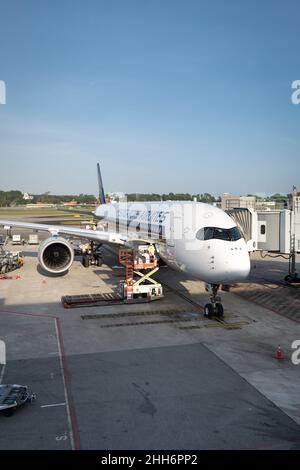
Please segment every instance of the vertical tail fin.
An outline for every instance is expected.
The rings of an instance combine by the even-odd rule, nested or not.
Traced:
[[[98,179],[99,197],[100,204],[106,204],[106,201],[104,189],[102,179],[100,167],[100,165],[98,162],[97,167]]]

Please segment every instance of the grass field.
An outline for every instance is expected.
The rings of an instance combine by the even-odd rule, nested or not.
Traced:
[[[65,212],[58,211],[54,208],[24,208],[20,207],[6,208],[1,208],[0,206],[0,217],[5,218],[20,216],[24,217],[28,216],[29,217],[55,216],[59,216],[68,214]]]
[[[65,215],[74,217],[74,212],[73,214],[67,209],[64,211],[59,210],[59,211],[55,208],[46,208],[48,207],[42,208],[36,208],[16,207],[8,208],[0,207],[0,218],[5,219],[9,219],[9,217],[35,217],[52,216],[56,216],[60,217]],[[84,210],[94,210],[96,207],[86,207],[85,205]]]

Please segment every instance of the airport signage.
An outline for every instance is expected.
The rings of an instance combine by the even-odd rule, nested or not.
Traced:
[[[0,106],[2,103],[2,105],[6,104],[6,85],[4,81],[2,80],[0,80]]]

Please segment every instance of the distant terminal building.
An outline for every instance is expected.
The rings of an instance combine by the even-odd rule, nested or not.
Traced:
[[[274,210],[278,207],[275,206],[277,206],[275,201],[271,201],[257,200],[256,205],[256,209],[259,210],[264,210],[269,211]]]
[[[289,202],[287,199],[285,202],[273,200],[267,200],[253,196],[235,196],[228,193],[223,193],[221,200],[221,208],[226,211],[226,210],[239,209],[239,208],[246,209],[251,209],[259,211],[268,211],[284,209],[289,209]]]
[[[235,196],[228,193],[224,193],[222,196],[221,201],[221,208],[224,210],[229,210],[239,208],[255,209],[257,200],[255,196]]]

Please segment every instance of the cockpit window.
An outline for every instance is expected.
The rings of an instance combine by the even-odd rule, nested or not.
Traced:
[[[243,237],[241,232],[238,227],[234,227],[230,229],[231,239],[231,241],[235,241],[241,239]]]
[[[204,240],[219,239],[227,241],[236,241],[243,237],[242,236],[240,231],[237,226],[229,229],[220,228],[216,227],[204,227],[206,228],[202,228],[196,233],[196,238],[200,240]]]

